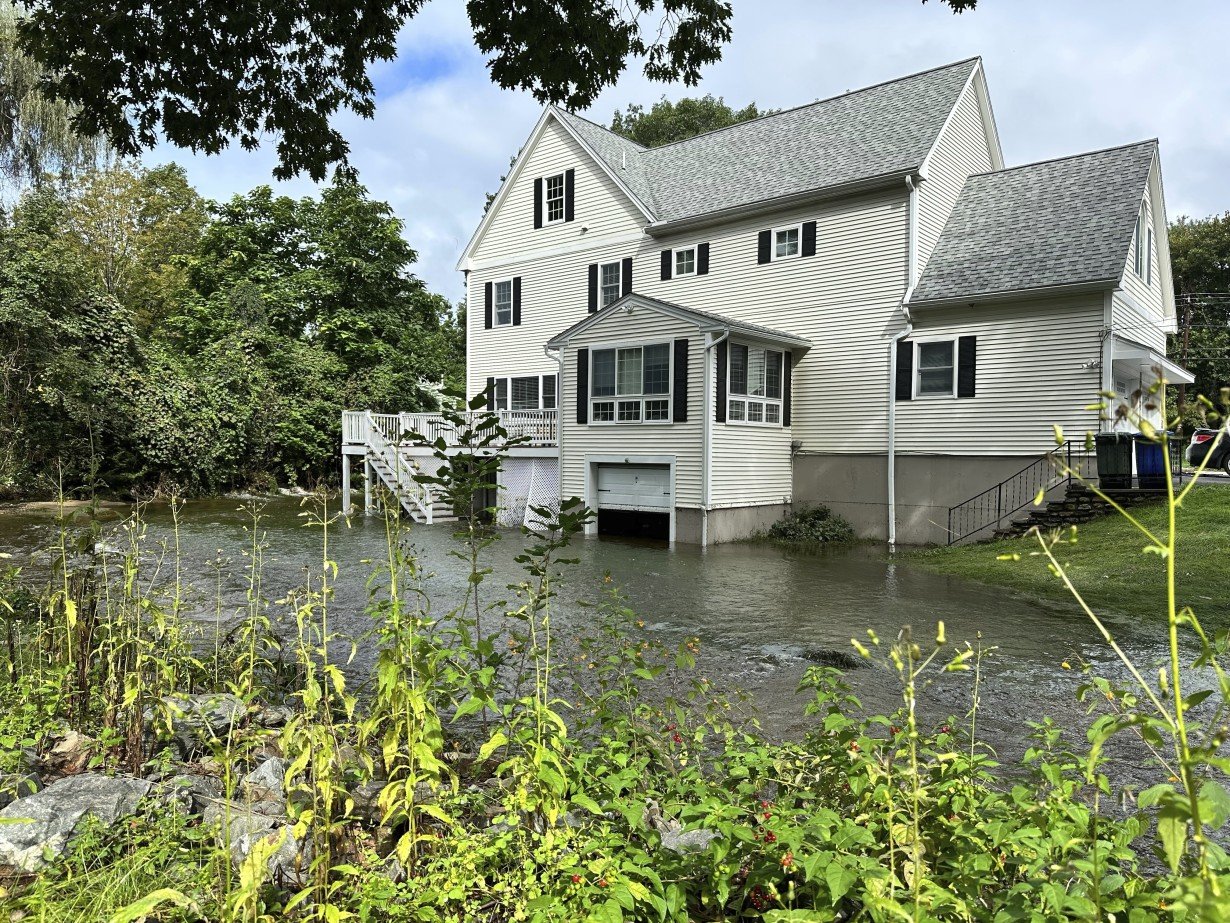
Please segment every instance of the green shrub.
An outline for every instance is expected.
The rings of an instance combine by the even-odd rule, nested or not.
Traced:
[[[770,526],[764,536],[775,541],[796,544],[823,544],[849,541],[855,538],[854,530],[847,521],[832,512],[828,507],[821,505],[812,506],[804,505],[795,509]]]

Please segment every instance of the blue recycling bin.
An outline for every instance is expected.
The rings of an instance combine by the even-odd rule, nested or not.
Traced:
[[[1134,435],[1136,467],[1141,489],[1164,489],[1166,482],[1166,461],[1162,443],[1138,433]]]

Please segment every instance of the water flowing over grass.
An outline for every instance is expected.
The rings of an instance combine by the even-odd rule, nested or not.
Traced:
[[[340,636],[330,618],[339,565],[331,556],[331,535],[344,526],[334,498],[321,493],[305,502],[303,524],[319,538],[319,557],[295,591],[268,599],[260,575],[269,549],[258,504],[250,507],[246,605],[227,636],[203,644],[186,619],[174,540],[150,550],[139,509],[118,533],[104,534],[88,510],[64,522],[52,581],[30,588],[14,566],[0,570],[0,610],[8,629],[0,702],[0,771],[73,777],[82,770],[152,782],[142,805],[115,824],[86,821],[64,853],[36,871],[3,879],[4,908],[36,920],[169,921],[562,921],[1109,920],[1222,919],[1230,912],[1230,868],[1216,834],[1230,814],[1230,797],[1221,785],[1230,681],[1221,670],[1226,636],[1208,637],[1180,597],[1179,524],[1197,493],[1173,500],[1161,525],[1136,522],[1160,563],[1171,662],[1148,677],[1122,653],[1092,607],[1077,602],[1129,668],[1130,689],[1090,674],[1083,690],[1092,714],[1079,747],[1044,717],[1019,730],[1033,740],[1021,766],[1003,767],[979,738],[985,650],[979,639],[949,639],[942,623],[854,639],[855,653],[896,678],[901,706],[891,715],[866,714],[833,668],[812,668],[800,684],[799,706],[811,724],[800,740],[769,743],[731,707],[733,694],[695,672],[696,640],[669,647],[653,639],[613,585],[606,585],[582,637],[558,638],[551,621],[573,540],[591,516],[577,501],[534,511],[542,525],[525,531],[519,580],[493,587],[485,556],[499,536],[474,504],[501,452],[498,421],[456,419],[471,454],[457,459],[438,446],[440,484],[466,516],[456,536],[455,561],[469,573],[469,592],[449,611],[436,611],[397,503],[386,503],[387,554],[372,563],[367,608],[378,653],[371,681],[356,686],[343,670],[359,639]],[[1156,785],[1126,792],[1108,775],[1102,750],[1117,733],[1136,736],[1155,760]],[[1072,585],[1066,535],[1057,533],[1014,545],[1018,568],[1050,569],[1051,580]],[[183,695],[217,693],[236,705],[225,721],[185,744]],[[918,708],[937,679],[956,675],[967,681],[966,710],[931,725]],[[1211,689],[1184,691],[1179,635],[1195,636]],[[207,787],[206,806],[164,794],[176,778]],[[4,809],[0,833],[21,820],[22,800]],[[272,630],[279,619],[294,626],[289,638]]]

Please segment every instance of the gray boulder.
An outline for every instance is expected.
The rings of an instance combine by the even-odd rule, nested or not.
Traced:
[[[247,798],[255,802],[272,802],[285,806],[285,778],[288,764],[279,757],[269,757],[241,779],[240,789]]]
[[[215,776],[192,773],[176,774],[155,784],[155,794],[166,803],[176,806],[186,813],[200,816],[211,804],[222,796],[222,781]]]
[[[238,696],[228,693],[187,694],[176,693],[162,698],[160,708],[149,707],[144,710],[143,717],[147,727],[152,729],[154,740],[173,742],[183,758],[187,759],[199,752],[207,751],[212,742],[225,739],[247,716],[247,706]],[[168,736],[167,719],[170,723]]]
[[[205,823],[218,826],[218,844],[229,851],[232,862],[237,869],[252,851],[255,845],[263,841],[276,843],[277,847],[267,861],[267,870],[272,881],[281,886],[301,887],[307,883],[310,874],[311,854],[310,844],[302,843],[294,836],[293,827],[285,816],[267,815],[248,810],[243,805],[229,802],[220,802],[209,805],[204,816]]]
[[[715,831],[700,829],[694,829],[683,831],[668,831],[661,834],[660,842],[663,849],[680,854],[705,852],[714,840],[720,838],[720,834]]]
[[[151,784],[145,780],[122,777],[109,777],[93,773],[84,773],[61,779],[41,791],[16,800],[0,810],[0,866],[15,867],[26,872],[36,872],[45,865],[45,855],[55,856],[62,853],[84,817],[90,814],[108,826],[133,813],[141,800],[150,790]]]

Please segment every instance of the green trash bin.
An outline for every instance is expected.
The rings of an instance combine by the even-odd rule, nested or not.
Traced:
[[[1133,436],[1128,433],[1101,433],[1096,436],[1096,449],[1099,484],[1104,489],[1126,489],[1131,488]]]

